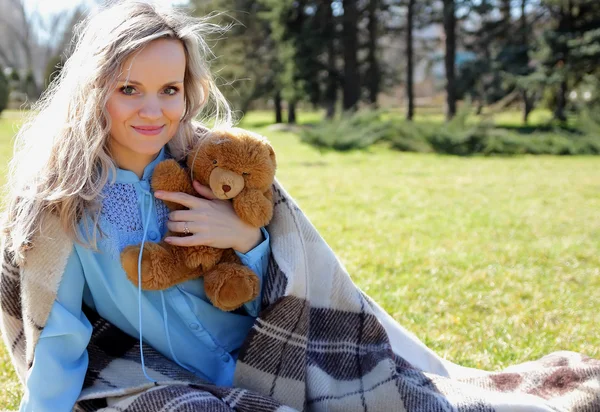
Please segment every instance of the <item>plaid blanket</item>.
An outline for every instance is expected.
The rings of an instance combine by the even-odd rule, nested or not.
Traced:
[[[275,216],[269,227],[272,253],[263,293],[263,309],[241,350],[235,372],[234,387],[216,387],[192,375],[147,346],[143,348],[146,368],[157,384],[148,382],[141,371],[138,341],[122,332],[86,307],[86,315],[95,328],[88,349],[90,363],[76,411],[289,411],[296,410],[319,411],[567,411],[589,412],[600,411],[600,362],[572,352],[560,352],[495,373],[464,368],[440,358],[396,322],[353,284],[342,265],[287,193],[277,182],[274,188]],[[53,286],[47,291],[34,290],[28,277],[35,270],[21,268],[5,252],[0,285],[2,335],[22,380],[32,358],[32,348],[45,322],[43,311],[31,308],[34,294],[52,295]],[[59,236],[48,229],[45,235],[53,246]],[[44,285],[55,285],[54,276],[44,280]]]

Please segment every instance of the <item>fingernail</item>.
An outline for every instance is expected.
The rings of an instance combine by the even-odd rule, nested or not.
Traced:
[[[157,191],[154,193],[155,197],[160,198],[163,196],[163,192],[159,191]]]
[[[169,237],[168,237],[163,240],[167,243],[172,243],[172,239]]]

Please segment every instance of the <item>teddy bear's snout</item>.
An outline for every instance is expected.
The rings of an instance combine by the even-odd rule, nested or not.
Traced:
[[[217,167],[210,173],[209,184],[216,197],[220,199],[231,199],[240,193],[243,189],[245,185],[244,178],[240,175],[227,169],[219,167]]]

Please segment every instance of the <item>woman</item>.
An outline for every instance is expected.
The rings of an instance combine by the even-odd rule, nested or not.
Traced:
[[[217,28],[170,9],[161,9],[138,2],[122,2],[103,11],[84,24],[77,47],[31,120],[18,134],[23,145],[15,158],[10,179],[0,289],[2,335],[25,389],[21,410],[88,410],[125,411],[233,410],[250,411],[318,410],[326,411],[565,410],[592,410],[600,395],[600,364],[576,354],[562,352],[502,374],[464,369],[437,356],[356,288],[334,254],[279,184],[274,184],[274,216],[266,231],[249,228],[237,219],[229,204],[214,200],[207,188],[194,184],[202,199],[164,192],[159,199],[191,205],[185,224],[168,220],[163,203],[153,197],[148,181],[155,165],[168,155],[180,159],[203,131],[191,122],[212,96],[217,118],[230,122],[229,111],[205,64],[209,51],[202,37]],[[142,292],[129,284],[117,258],[125,245],[159,239],[167,229],[192,232],[196,243],[233,249],[262,279],[261,297],[230,314],[216,310],[204,297],[200,278],[157,292]]]
[[[130,335],[135,336],[201,378],[219,385],[231,385],[237,353],[257,314],[259,298],[234,313],[221,312],[212,306],[204,293],[202,279],[186,282],[161,292],[141,291],[127,280],[120,263],[119,254],[128,245],[160,240],[167,230],[192,232],[185,242],[222,248],[233,248],[244,263],[262,277],[268,255],[268,232],[248,226],[237,217],[230,203],[214,198],[210,189],[195,183],[197,191],[204,199],[182,194],[164,193],[161,199],[191,204],[184,223],[171,220],[163,201],[155,198],[149,187],[154,165],[168,157],[185,158],[186,151],[200,135],[192,121],[212,98],[220,109],[217,115],[226,123],[230,122],[229,108],[216,87],[207,67],[207,49],[203,36],[216,28],[208,23],[190,18],[171,9],[162,10],[141,2],[126,2],[106,9],[83,25],[75,51],[66,63],[59,80],[50,87],[32,120],[19,132],[18,140],[25,144],[14,160],[5,230],[9,235],[8,250],[20,259],[25,258],[22,245],[33,243],[45,212],[57,215],[69,239],[74,241],[57,291],[57,295],[36,346],[32,364],[25,381],[26,392],[20,407],[22,411],[71,410],[81,392],[88,364],[87,348],[93,327],[82,311],[82,302]],[[170,237],[166,241],[176,244],[184,238]],[[42,157],[31,163],[33,153]]]

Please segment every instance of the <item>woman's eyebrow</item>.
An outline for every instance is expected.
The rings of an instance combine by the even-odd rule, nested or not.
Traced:
[[[118,82],[122,82],[127,84],[138,85],[143,85],[143,84],[134,80],[122,79],[118,79]],[[165,84],[162,86],[167,86],[176,84],[183,83],[183,80],[176,80],[178,81],[173,81]]]

